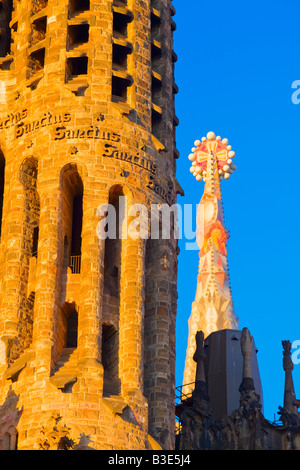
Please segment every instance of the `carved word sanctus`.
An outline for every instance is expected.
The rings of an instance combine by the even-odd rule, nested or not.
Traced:
[[[6,129],[11,127],[15,125],[27,117],[27,109],[25,109],[20,112],[8,114],[5,118],[0,118],[0,129]]]
[[[120,150],[115,147],[110,145],[106,145],[103,153],[103,157],[113,158],[119,160],[125,161],[126,162],[131,163],[148,171],[152,173],[156,175],[157,167],[156,163],[151,161],[139,152],[133,154],[124,150]]]
[[[66,113],[54,115],[50,112],[48,112],[43,114],[42,118],[33,121],[28,123],[21,122],[16,125],[15,133],[15,137],[18,138],[29,133],[33,131],[44,127],[62,123],[66,123],[70,122],[71,118],[71,113]]]
[[[63,126],[61,127],[56,127],[54,130],[54,134],[53,136],[54,140],[73,139],[87,138],[94,139],[106,140],[116,142],[120,142],[120,137],[118,134],[111,132],[103,131],[99,130],[101,129],[97,126],[92,125],[86,129],[78,129],[80,128],[70,129]]]
[[[138,151],[134,153],[127,151],[118,149],[118,148],[110,144],[106,144],[105,149],[103,153],[103,157],[113,158],[119,160],[129,163],[142,168],[148,171],[146,178],[146,186],[167,201],[171,205],[173,202],[173,185],[170,181],[168,184],[168,187],[164,186],[155,176],[157,172],[157,167],[156,163],[151,161]]]
[[[170,180],[168,183],[168,187],[165,187],[167,186],[161,184],[161,182],[156,179],[153,175],[148,175],[146,178],[146,187],[147,187],[153,191],[167,201],[170,206],[174,203],[173,190],[173,184]]]

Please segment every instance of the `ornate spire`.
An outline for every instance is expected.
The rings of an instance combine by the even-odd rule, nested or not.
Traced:
[[[236,168],[232,160],[235,156],[227,139],[221,140],[221,136],[216,137],[213,132],[209,132],[201,141],[197,140],[189,158],[192,162],[191,171],[198,181],[205,181],[204,193],[200,202],[197,215],[197,241],[199,248],[199,269],[196,296],[192,306],[192,311],[189,320],[189,334],[184,376],[184,384],[194,383],[196,365],[192,358],[196,348],[195,336],[197,331],[203,331],[205,337],[215,331],[223,329],[237,329],[238,321],[234,311],[228,269],[226,244],[229,238],[229,233],[226,228],[224,222],[220,181],[224,178],[228,179]],[[186,392],[191,391],[193,386],[186,388]]]

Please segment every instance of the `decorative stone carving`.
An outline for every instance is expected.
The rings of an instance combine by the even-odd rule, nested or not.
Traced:
[[[196,387],[193,393],[193,402],[186,400],[181,403],[181,413],[180,417],[181,431],[177,441],[179,450],[286,450],[291,449],[300,450],[300,426],[299,415],[296,411],[300,403],[295,397],[291,374],[293,366],[291,362],[290,353],[291,346],[289,342],[283,342],[284,352],[284,367],[286,374],[284,407],[280,408],[280,413],[283,424],[280,426],[265,419],[262,413],[260,399],[254,388],[250,359],[253,339],[248,329],[244,328],[242,332],[241,343],[241,350],[244,362],[242,382],[239,388],[240,394],[240,406],[230,414],[222,419],[215,419],[206,400],[200,399],[196,392]],[[197,361],[197,377],[202,377],[201,366],[204,358],[199,347],[201,335],[198,335],[198,347],[194,357]]]
[[[285,372],[284,402],[284,406],[279,408],[279,412],[280,418],[284,425],[289,426],[300,426],[300,415],[298,409],[300,406],[300,400],[296,399],[293,380],[292,373],[294,366],[291,357],[291,341],[282,341],[283,351],[283,368]]]

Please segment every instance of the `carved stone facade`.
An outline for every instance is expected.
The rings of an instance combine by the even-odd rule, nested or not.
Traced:
[[[183,450],[300,450],[300,425],[299,400],[296,400],[293,382],[291,374],[293,367],[290,355],[291,344],[287,341],[283,341],[284,353],[284,369],[286,374],[284,398],[284,406],[279,408],[281,424],[273,423],[265,419],[262,411],[261,398],[255,389],[251,364],[251,353],[253,338],[245,327],[242,332],[240,344],[243,358],[243,371],[242,380],[239,388],[240,398],[239,406],[227,416],[217,419],[214,415],[210,406],[205,375],[197,373],[193,391],[191,397],[184,397],[181,402],[177,404],[177,413],[180,424],[180,431],[177,436],[176,448]],[[197,371],[204,370],[204,365],[206,358],[204,343],[200,341],[198,335],[197,348],[194,358],[197,363]]]
[[[98,226],[105,214],[100,208],[110,203],[119,214],[119,202],[125,200],[125,215],[128,226],[132,218],[128,211],[133,204],[143,204],[150,211],[151,204],[173,204],[181,189],[175,177],[177,152],[175,144],[176,117],[174,111],[174,64],[176,57],[173,51],[174,9],[170,0],[23,0],[10,2],[1,2],[0,21],[0,180],[2,220],[0,258],[0,448],[37,449],[42,427],[47,428],[54,413],[58,412],[76,444],[89,436],[89,449],[145,449],[174,447],[175,329],[176,310],[177,244],[176,238],[154,240],[122,238],[123,231],[115,238],[99,239]]]

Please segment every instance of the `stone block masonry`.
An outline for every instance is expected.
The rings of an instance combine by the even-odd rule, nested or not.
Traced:
[[[0,255],[0,449],[39,449],[42,436],[53,428],[53,416],[59,414],[62,424],[67,426],[71,438],[79,448],[83,436],[89,436],[89,449],[174,449],[174,393],[177,254],[177,240],[121,240],[100,240],[97,235],[98,207],[109,202],[118,207],[118,196],[126,196],[128,204],[175,203],[177,195],[175,129],[178,122],[174,112],[174,64],[176,57],[173,51],[174,9],[170,0],[31,0],[7,2],[0,12],[0,83],[0,213],[2,217]]]

